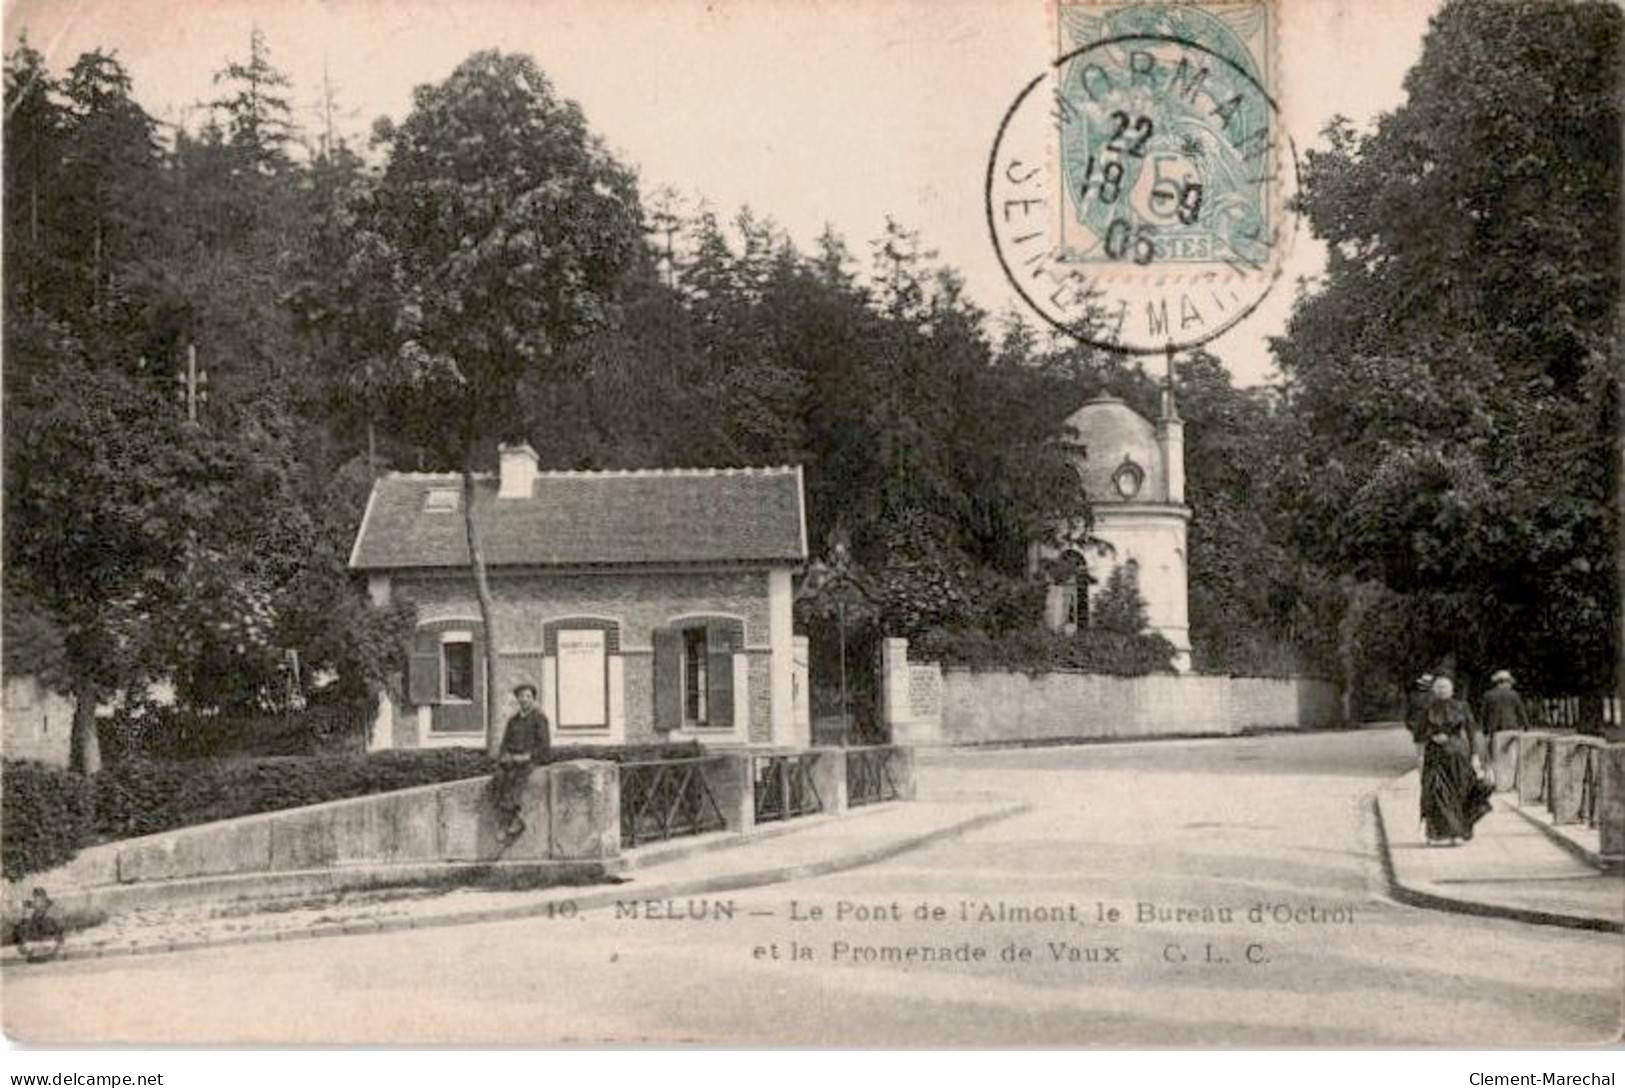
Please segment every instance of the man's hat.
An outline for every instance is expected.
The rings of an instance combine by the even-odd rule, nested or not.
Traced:
[[[1513,683],[1514,679],[1512,674],[1507,670],[1503,669],[1495,672],[1491,678],[1491,683]]]
[[[513,688],[513,695],[517,698],[521,692],[529,690],[533,696],[540,694],[536,686],[529,682],[522,682]]]
[[[1426,689],[1430,688],[1434,678],[1432,674],[1425,673],[1417,678],[1416,685],[1418,689]]]

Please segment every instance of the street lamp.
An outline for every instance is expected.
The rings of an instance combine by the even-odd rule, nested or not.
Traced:
[[[811,597],[823,597],[828,594],[833,596],[838,628],[842,721],[842,746],[849,745],[851,735],[849,682],[847,660],[848,595],[853,592],[869,596],[852,572],[850,554],[845,541],[837,540],[832,545],[827,560],[816,560],[809,564],[803,595]]]

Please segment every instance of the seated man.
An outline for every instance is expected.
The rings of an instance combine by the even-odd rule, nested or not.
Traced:
[[[493,782],[493,786],[500,824],[507,839],[511,841],[522,835],[527,825],[521,815],[524,787],[534,763],[545,758],[550,747],[549,722],[537,704],[537,689],[531,683],[522,683],[513,690],[520,709],[507,722],[499,753],[499,763]]]

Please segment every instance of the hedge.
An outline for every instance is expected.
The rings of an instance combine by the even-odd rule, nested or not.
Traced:
[[[920,640],[917,652],[911,648],[911,656],[940,661],[944,665],[966,668],[975,671],[1007,671],[1033,674],[1061,670],[1123,676],[1141,676],[1159,672],[1171,672],[1175,648],[1166,638],[1153,632],[1135,635],[1090,628],[1071,636],[1032,628],[992,637],[978,631],[930,632]]]
[[[98,721],[98,737],[104,760],[111,765],[135,759],[183,760],[253,756],[310,756],[365,751],[368,724],[371,717],[369,708],[328,701],[314,703],[298,713],[205,714],[174,707],[141,707],[139,712],[123,711]]]
[[[481,749],[439,749],[293,758],[162,761],[134,760],[113,766],[90,778],[34,762],[5,760],[0,767],[0,858],[6,880],[60,866],[92,843],[151,834],[214,821],[491,774],[494,763]],[[697,742],[621,747],[562,746],[551,749],[546,762],[593,758],[612,761],[688,758],[702,754]]]
[[[82,775],[31,761],[4,760],[0,765],[0,871],[8,881],[58,866],[71,860],[92,835],[94,796],[92,783]]]
[[[104,840],[140,836],[208,822],[491,774],[494,764],[482,749],[454,748],[295,758],[226,760],[136,761],[111,767],[95,777],[95,835]],[[681,758],[700,755],[699,745],[692,742],[617,748],[578,746],[554,747],[548,756],[548,762],[587,758],[617,761]]]

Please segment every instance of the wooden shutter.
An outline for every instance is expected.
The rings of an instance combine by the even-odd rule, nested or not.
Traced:
[[[431,725],[433,732],[479,732],[485,729],[485,667],[482,626],[471,623],[473,637],[470,656],[472,672],[470,702],[441,702],[434,710]]]
[[[409,661],[408,678],[408,698],[413,705],[427,705],[439,702],[441,688],[439,631],[419,629],[415,632]]]
[[[668,732],[680,727],[682,719],[682,645],[681,632],[668,626],[654,629],[652,636],[653,651],[654,727],[657,731]]]
[[[731,624],[709,624],[707,628],[707,685],[706,702],[707,726],[732,728],[734,715],[733,660],[734,641]]]

